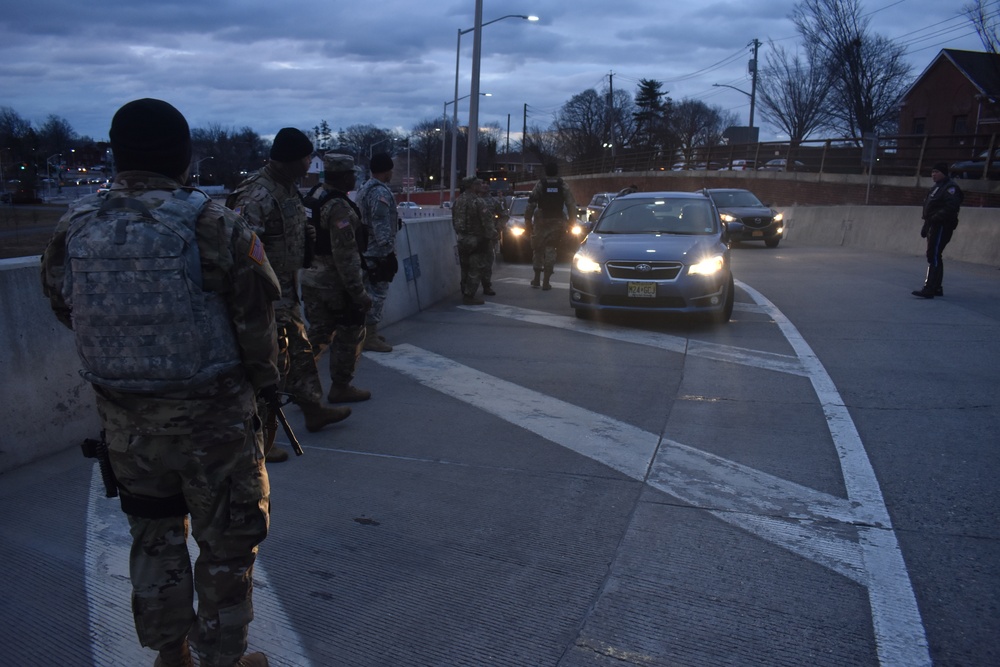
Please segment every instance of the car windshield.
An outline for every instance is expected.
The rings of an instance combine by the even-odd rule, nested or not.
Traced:
[[[724,191],[722,192],[711,192],[710,195],[715,203],[720,208],[753,207],[763,207],[763,204],[750,191]]]
[[[704,235],[716,233],[718,224],[712,207],[707,199],[674,198],[638,198],[636,199],[615,199],[608,206],[595,229],[594,233],[617,234],[675,234]]]
[[[516,198],[512,200],[510,207],[509,215],[518,216],[524,216],[528,201],[528,198]]]

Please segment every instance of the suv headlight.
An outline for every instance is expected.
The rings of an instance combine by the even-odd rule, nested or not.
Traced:
[[[690,266],[688,270],[689,275],[700,275],[711,276],[721,271],[724,266],[724,258],[720,255],[710,257]]]
[[[727,213],[720,214],[721,220],[727,223],[739,221],[737,217]]]
[[[575,268],[582,273],[600,273],[602,270],[601,264],[594,261],[586,255],[577,253],[579,254],[574,256],[573,261]]]

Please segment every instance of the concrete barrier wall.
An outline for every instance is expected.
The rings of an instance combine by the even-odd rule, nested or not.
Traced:
[[[41,290],[39,258],[0,259],[0,393],[0,473],[78,443],[88,437],[96,437],[100,430],[91,388],[77,373],[80,366],[71,332],[56,320]]]
[[[788,229],[785,244],[794,245],[844,246],[885,252],[924,255],[926,243],[919,235],[922,224],[919,208],[907,207],[822,206],[818,207],[781,207]],[[1000,265],[1000,209],[986,208],[965,208],[961,210],[959,226],[945,252],[946,259],[993,265]]]
[[[37,257],[0,260],[0,467],[1,473],[97,436],[100,428],[90,387],[81,380],[72,333],[57,322],[41,292]],[[920,236],[919,207],[890,207],[831,206],[784,208],[788,230],[786,246],[840,246],[921,256],[925,245]],[[460,274],[451,221],[450,216],[409,218],[396,238],[400,270],[390,287],[382,324],[388,326],[458,293]],[[947,259],[1000,266],[1000,209],[963,209],[959,227],[946,252]]]
[[[0,260],[0,431],[0,474],[97,436],[100,429],[91,387],[82,380],[72,332],[57,321],[41,291],[39,258],[35,257]],[[459,292],[460,274],[450,216],[408,220],[397,236],[397,253],[401,269],[391,284],[382,324],[388,326]]]

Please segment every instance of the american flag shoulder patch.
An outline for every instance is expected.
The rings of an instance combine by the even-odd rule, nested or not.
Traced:
[[[343,219],[338,221],[337,222],[336,224],[339,229],[343,229],[347,228],[351,226],[350,220],[348,219]]]
[[[252,234],[251,244],[248,256],[259,265],[263,264],[266,257],[263,244],[255,233]]]

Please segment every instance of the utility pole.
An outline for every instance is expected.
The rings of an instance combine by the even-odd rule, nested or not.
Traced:
[[[759,40],[754,38],[751,43],[753,50],[753,57],[749,64],[749,67],[752,78],[752,82],[750,99],[749,122],[749,127],[753,129],[754,125],[755,100],[758,75],[758,50],[761,44]]]
[[[611,144],[611,168],[615,169],[615,72],[608,72],[608,143]]]
[[[523,180],[526,170],[526,163],[525,158],[527,134],[527,103],[524,103],[523,108],[523,123],[521,147],[521,170],[522,178]]]

